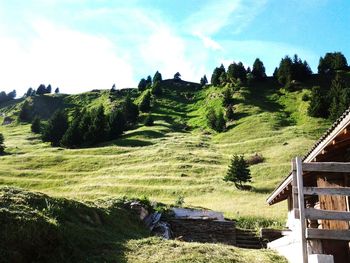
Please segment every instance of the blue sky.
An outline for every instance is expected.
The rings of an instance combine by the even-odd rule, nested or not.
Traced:
[[[258,57],[264,62],[268,74],[271,74],[283,56],[297,54],[308,61],[314,71],[316,71],[319,58],[327,52],[340,51],[350,60],[350,1],[304,0],[212,0],[142,0],[115,1],[99,0],[0,0],[0,90],[10,91],[15,88],[20,96],[30,87],[37,88],[40,83],[51,84],[54,88],[58,86],[62,92],[73,93],[90,90],[94,88],[110,88],[114,82],[118,88],[135,87],[140,79],[159,70],[165,78],[171,78],[178,70],[184,80],[197,81],[205,74],[210,78],[213,68],[223,63],[226,67],[233,61],[241,61],[248,66]]]

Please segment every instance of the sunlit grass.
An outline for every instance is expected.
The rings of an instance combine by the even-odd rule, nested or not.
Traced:
[[[153,111],[156,121],[153,127],[142,127],[126,132],[121,139],[103,144],[99,147],[80,149],[72,149],[52,148],[30,132],[30,125],[18,125],[2,126],[1,131],[4,135],[8,154],[0,158],[0,184],[16,186],[41,191],[54,196],[60,196],[82,200],[91,200],[113,196],[147,196],[151,199],[171,204],[180,196],[184,197],[185,205],[203,207],[224,212],[226,217],[235,218],[243,216],[251,216],[271,218],[282,222],[286,216],[286,203],[269,207],[265,201],[269,194],[289,171],[291,158],[305,153],[318,137],[327,127],[328,122],[306,116],[307,103],[301,100],[302,92],[288,93],[277,95],[277,91],[259,88],[245,88],[235,95],[235,113],[238,119],[229,124],[228,131],[218,134],[199,127],[205,127],[205,102],[213,107],[220,107],[219,88],[209,88],[200,92],[191,100],[185,99],[183,95],[173,92],[163,96],[156,102]],[[243,154],[247,157],[258,152],[265,158],[265,162],[251,167],[252,179],[252,191],[239,191],[233,185],[222,180],[232,154]],[[98,97],[98,102],[110,107],[106,101],[107,96]],[[193,130],[184,129],[187,123]],[[79,100],[78,95],[74,95],[74,100]],[[289,122],[283,122],[286,115]]]

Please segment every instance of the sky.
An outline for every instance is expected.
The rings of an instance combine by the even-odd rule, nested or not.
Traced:
[[[30,87],[36,88],[41,84],[51,84],[53,88],[59,87],[62,93],[77,93],[94,89],[110,89],[115,82],[117,88],[137,87],[139,80],[160,71],[164,79],[173,77],[176,72],[180,72],[182,79],[197,82],[205,73],[209,79],[214,68],[222,63],[227,67],[230,63],[242,61],[245,66],[251,66],[257,57],[263,61],[269,76],[284,56],[297,54],[309,63],[313,71],[317,71],[318,59],[327,52],[341,51],[350,62],[350,1],[345,0],[197,0],[42,0],[0,0],[0,89],[9,92],[15,88],[19,97]]]

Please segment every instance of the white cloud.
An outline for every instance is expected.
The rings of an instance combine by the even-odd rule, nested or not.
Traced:
[[[209,37],[205,36],[198,32],[195,32],[194,35],[201,39],[203,43],[206,48],[209,48],[213,50],[221,50],[222,48],[222,46],[220,44]]]
[[[2,72],[0,80],[1,89],[11,89],[16,88],[19,95],[23,94],[26,89],[31,85],[34,89],[41,83],[47,84],[51,83],[54,87],[59,86],[62,91],[74,93],[95,88],[110,88],[113,83],[116,83],[118,87],[125,87],[134,85],[132,67],[116,45],[106,38],[87,34],[61,27],[55,25],[46,21],[41,20],[34,23],[34,30],[35,34],[28,42],[23,43],[13,38],[3,36],[0,40],[0,71]]]

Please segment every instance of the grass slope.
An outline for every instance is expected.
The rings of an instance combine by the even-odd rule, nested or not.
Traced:
[[[87,204],[60,198],[52,198],[44,194],[29,192],[15,188],[1,187],[0,192],[0,236],[0,262],[117,262],[121,263],[126,262],[227,262],[287,262],[269,250],[252,251],[224,245],[190,243],[175,241],[167,241],[152,237],[148,237],[148,233],[142,226],[133,212],[124,208],[124,200],[112,199]]]
[[[293,156],[304,154],[329,124],[326,120],[307,117],[306,111],[308,103],[301,100],[302,95],[306,90],[291,93],[278,89],[272,80],[247,88],[243,88],[235,94],[235,112],[237,120],[229,124],[228,131],[219,134],[208,132],[204,116],[208,107],[220,107],[220,88],[212,87],[194,92],[192,88],[176,83],[166,82],[166,92],[155,101],[152,113],[155,117],[155,125],[151,127],[139,127],[125,133],[121,139],[105,143],[100,147],[81,149],[70,149],[52,148],[30,132],[29,125],[18,125],[2,126],[0,131],[4,134],[8,155],[0,158],[0,185],[18,186],[28,189],[42,191],[52,196],[65,197],[81,200],[91,200],[113,196],[147,196],[152,199],[172,204],[179,196],[185,197],[185,205],[203,207],[224,212],[228,218],[253,218],[261,220],[261,224],[282,225],[286,215],[285,204],[268,207],[265,202],[267,196],[287,173],[290,168],[290,160]],[[253,191],[239,191],[231,184],[222,181],[232,154],[236,153],[248,156],[258,152],[265,156],[266,162],[251,166]],[[75,105],[111,104],[108,93],[104,91],[100,97],[95,94],[71,95],[69,101]]]

